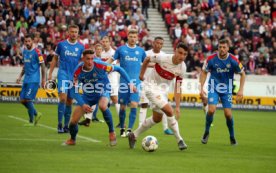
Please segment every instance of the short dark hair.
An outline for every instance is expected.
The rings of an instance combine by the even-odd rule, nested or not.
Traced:
[[[28,34],[24,36],[24,39],[31,38],[33,41],[33,35],[32,34]]]
[[[229,47],[229,41],[226,39],[221,39],[220,41],[219,39],[219,44],[227,44]]]
[[[153,39],[155,40],[163,40],[164,42],[164,38],[159,36],[158,36]]]
[[[94,54],[94,51],[91,49],[85,49],[83,52],[83,56],[90,54]]]
[[[179,42],[176,47],[177,48],[181,48],[188,52],[188,46],[184,43],[183,42]]]

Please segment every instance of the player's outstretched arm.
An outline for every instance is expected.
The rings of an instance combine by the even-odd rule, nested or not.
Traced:
[[[24,71],[24,67],[23,65],[22,70],[19,75],[19,76],[16,81],[17,84],[19,84],[25,72]]]
[[[52,80],[52,73],[57,64],[58,59],[57,55],[55,55],[52,60],[50,64],[50,67],[48,76],[48,80]]]
[[[207,72],[204,70],[203,69],[200,75],[200,95],[201,99],[204,99],[206,96],[206,94],[204,90],[204,86],[207,76]]]
[[[130,88],[133,92],[137,92],[137,89],[136,88],[130,79],[129,75],[128,75],[124,69],[120,67],[115,65],[114,67],[113,65],[113,71],[118,71],[116,72],[120,73],[121,76],[129,83],[130,87]]]
[[[41,73],[42,77],[41,86],[43,88],[45,88],[46,78],[46,69],[44,61],[42,64],[41,62]]]
[[[142,82],[144,79],[144,75],[148,66],[150,62],[150,57],[147,57],[144,61],[141,68],[140,75],[139,77]]]
[[[181,100],[182,88],[181,90],[182,82],[182,78],[178,77],[177,76],[174,90],[174,95],[176,106],[175,111],[176,119],[178,120],[180,117],[180,104]]]
[[[245,81],[245,78],[246,76],[244,71],[243,71],[239,74],[241,75],[240,78],[240,87],[238,92],[237,93],[236,100],[237,102],[241,101],[243,97],[243,93]]]

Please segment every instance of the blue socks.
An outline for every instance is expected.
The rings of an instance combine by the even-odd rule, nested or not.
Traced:
[[[71,137],[72,140],[76,141],[76,137],[78,132],[78,125],[76,124],[69,124],[69,128]]]
[[[136,118],[136,116],[137,108],[131,108],[130,111],[129,118],[129,122],[128,129],[132,129],[134,125]]]
[[[233,125],[234,127],[234,122],[233,117],[230,119],[226,119],[226,123],[229,131],[230,137],[234,137],[234,129]]]
[[[109,132],[114,132],[113,122],[112,117],[112,115],[109,109],[104,110],[106,111],[102,111],[104,119],[109,128]]]
[[[205,129],[205,133],[209,133],[210,128],[213,121],[213,114],[212,116],[208,115],[208,112],[206,115],[206,120]]]
[[[122,130],[124,128],[126,113],[126,111],[121,109],[120,109],[119,113],[120,127]]]
[[[32,101],[27,101],[29,102],[25,102],[23,105],[28,109],[29,118],[29,122],[32,123],[33,121],[34,115],[37,115],[37,111],[35,110],[34,105]]]
[[[58,124],[62,124],[62,120],[65,112],[65,103],[59,102],[58,105]]]
[[[65,116],[64,122],[64,126],[67,127],[68,127],[68,126],[70,119],[72,110],[72,106],[70,105],[66,105],[65,110],[64,118]]]
[[[95,111],[94,109],[92,118],[93,119],[97,118],[98,106],[98,104],[96,104]]]

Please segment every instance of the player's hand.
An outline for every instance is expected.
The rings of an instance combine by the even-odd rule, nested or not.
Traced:
[[[142,81],[144,81],[144,76],[141,76],[140,74],[139,79]]]
[[[135,94],[137,91],[137,89],[135,85],[131,83],[130,86],[130,91],[134,92]]]
[[[83,111],[87,113],[88,113],[92,112],[92,109],[89,105],[85,104],[82,106]]]
[[[236,102],[238,102],[242,101],[243,97],[243,91],[239,90],[237,93],[236,98]]]
[[[17,78],[19,79],[16,79],[16,83],[19,84],[20,84],[21,80],[21,78]]]
[[[180,116],[180,107],[176,107],[175,110],[175,114],[176,120],[179,120]]]

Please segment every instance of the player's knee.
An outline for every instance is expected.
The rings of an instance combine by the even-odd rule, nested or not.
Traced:
[[[213,115],[215,113],[216,109],[212,107],[209,107],[208,110],[208,115]]]
[[[153,120],[155,123],[159,123],[162,119],[162,116],[153,116]]]
[[[101,111],[105,111],[108,107],[108,105],[106,104],[99,104],[99,108]]]
[[[72,105],[73,104],[73,100],[71,99],[67,99],[66,101],[66,105]]]

